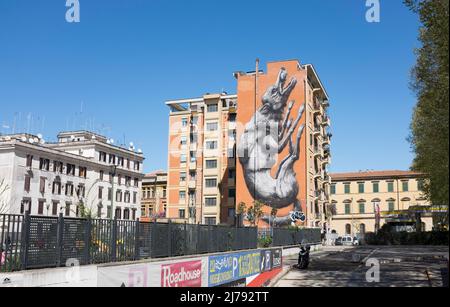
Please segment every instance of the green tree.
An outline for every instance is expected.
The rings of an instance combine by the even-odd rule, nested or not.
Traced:
[[[412,72],[412,88],[416,92],[418,100],[414,110],[411,126],[410,143],[415,154],[412,169],[426,174],[429,179],[425,184],[424,191],[426,196],[433,205],[444,206],[447,213],[440,217],[442,222],[448,225],[449,183],[449,51],[449,25],[448,21],[449,15],[449,0],[404,0],[405,4],[420,17],[421,25],[419,33],[419,39],[422,46],[416,50],[417,62]]]

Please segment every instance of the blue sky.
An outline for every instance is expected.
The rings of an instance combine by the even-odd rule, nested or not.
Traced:
[[[412,110],[416,99],[409,88],[410,70],[416,60],[412,50],[420,45],[417,41],[418,19],[398,0],[381,0],[381,22],[376,24],[365,22],[365,0],[290,0],[284,1],[244,0],[150,0],[79,0],[81,7],[81,23],[71,25],[65,21],[65,0],[28,1],[24,0],[0,0],[0,132],[11,132],[15,120],[17,130],[41,133],[49,140],[54,140],[58,130],[92,128],[115,139],[117,143],[134,142],[146,155],[145,171],[166,168],[168,110],[164,103],[168,99],[197,97],[207,92],[235,92],[236,83],[232,75],[234,71],[253,70],[255,58],[259,57],[262,62],[295,58],[304,63],[314,64],[330,96],[333,138],[333,163],[330,169],[335,172],[371,169],[408,169],[413,158],[407,138]]]

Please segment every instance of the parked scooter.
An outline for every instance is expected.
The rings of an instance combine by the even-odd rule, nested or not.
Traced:
[[[296,268],[301,270],[305,270],[308,268],[310,261],[310,246],[306,246],[306,248],[302,245],[301,244],[298,260],[298,264],[294,266]]]

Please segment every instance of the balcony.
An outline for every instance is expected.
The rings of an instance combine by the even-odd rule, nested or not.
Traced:
[[[316,136],[321,135],[322,131],[321,127],[319,126],[315,126],[313,129],[313,135]]]
[[[329,117],[328,116],[324,116],[321,123],[322,126],[329,126],[327,127],[331,126],[331,121]]]
[[[236,159],[234,158],[228,158],[228,167],[232,167],[230,168],[236,167]]]
[[[317,148],[319,147],[315,148],[314,149],[314,157],[321,157],[323,155],[323,151],[322,148]]]
[[[329,101],[326,99],[322,101],[321,104],[323,108],[328,108],[330,105]]]
[[[188,184],[188,188],[191,189],[196,189],[196,184],[197,184],[195,180],[190,180]]]
[[[195,170],[197,169],[197,165],[196,161],[191,161],[189,164],[189,169],[191,170]]]

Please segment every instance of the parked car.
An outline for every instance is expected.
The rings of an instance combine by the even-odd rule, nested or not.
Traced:
[[[347,235],[346,236],[340,237],[338,237],[335,241],[335,245],[354,246],[360,245],[360,242],[358,238]]]

